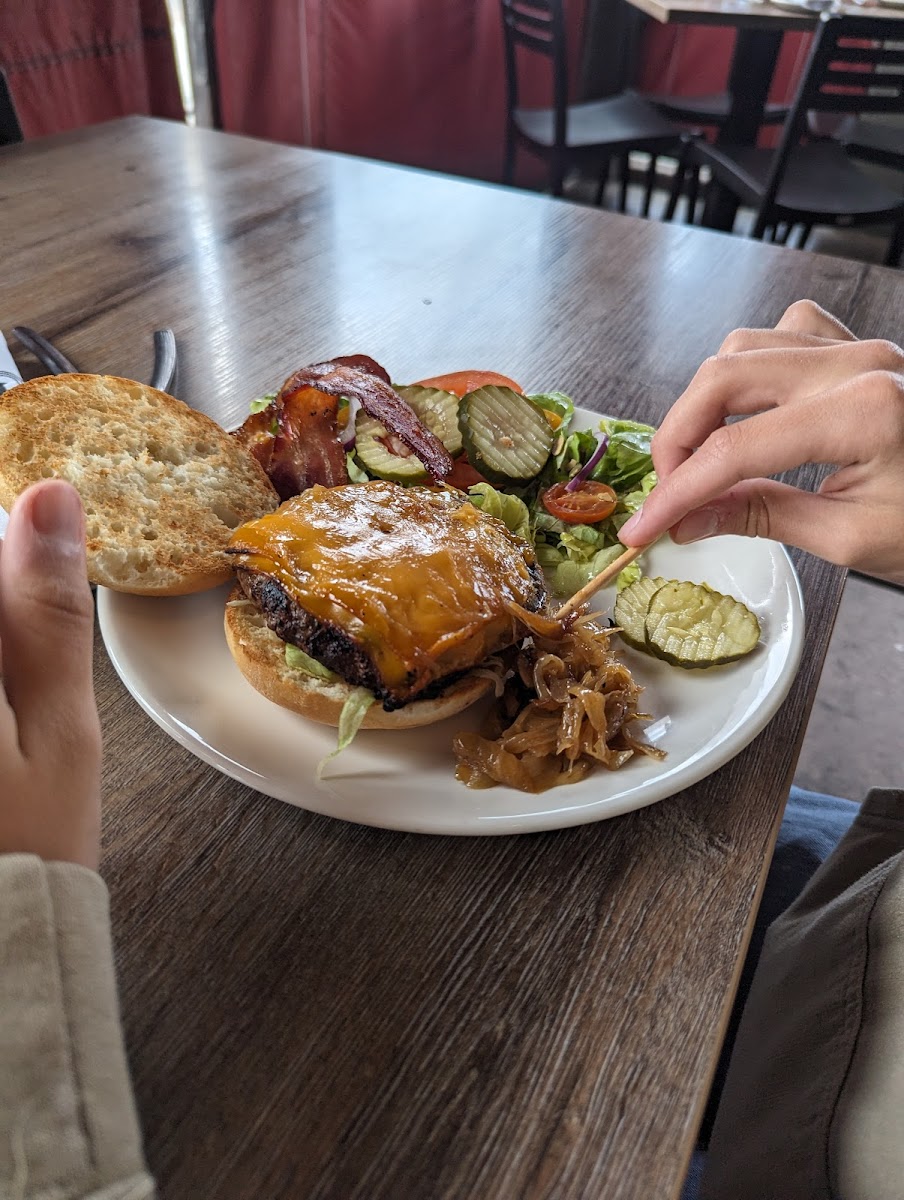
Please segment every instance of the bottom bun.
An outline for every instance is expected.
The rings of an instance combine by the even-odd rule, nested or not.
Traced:
[[[342,680],[328,681],[319,680],[287,664],[285,658],[285,644],[266,624],[260,613],[239,588],[234,588],[227,603],[224,622],[226,637],[231,653],[248,682],[266,698],[309,719],[335,727],[352,687]],[[376,703],[366,713],[361,728],[410,729],[435,723],[459,713],[480,699],[492,686],[491,678],[470,673],[450,684],[436,697],[415,701],[389,713]]]

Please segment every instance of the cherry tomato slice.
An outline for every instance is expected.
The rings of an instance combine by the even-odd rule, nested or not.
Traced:
[[[594,524],[608,518],[614,511],[617,501],[616,494],[612,488],[603,483],[585,479],[572,491],[566,491],[566,483],[558,483],[543,492],[541,498],[543,505],[552,516],[567,523],[584,524]]]
[[[495,372],[475,370],[468,370],[445,374],[418,381],[417,386],[430,387],[450,392],[461,397],[483,386],[492,386],[507,387],[521,394],[523,389],[511,379]]]

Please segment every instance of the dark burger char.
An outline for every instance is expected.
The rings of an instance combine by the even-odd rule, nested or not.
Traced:
[[[370,658],[358,643],[341,629],[312,615],[298,605],[273,578],[243,569],[238,569],[238,580],[246,596],[256,605],[267,624],[282,640],[296,646],[339,675],[351,686],[362,686],[373,692],[382,701],[385,711],[392,711],[404,706],[405,701],[394,698],[384,685],[381,675]],[[433,683],[417,695],[419,700],[433,697],[462,672],[457,672]]]
[[[239,582],[246,595],[258,608],[269,627],[284,641],[296,646],[339,675],[352,686],[362,686],[372,691],[382,700],[387,698],[381,679],[372,661],[357,642],[341,629],[310,614],[295,602],[277,581],[268,576],[240,569],[237,573]]]
[[[382,702],[385,710],[390,711],[400,708],[414,699],[430,699],[438,694],[450,683],[478,663],[463,664],[413,695],[405,695],[402,699],[387,688],[378,668],[366,651],[353,637],[339,627],[316,617],[300,606],[274,578],[239,567],[237,574],[239,583],[246,596],[255,604],[269,627],[283,641],[296,646],[337,674],[350,685],[367,688]],[[528,609],[538,611],[545,603],[546,589],[541,569],[534,562],[529,568],[536,587]]]

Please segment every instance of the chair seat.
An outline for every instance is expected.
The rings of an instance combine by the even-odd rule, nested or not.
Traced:
[[[897,127],[870,121],[850,116],[836,133],[835,138],[852,153],[882,164],[900,168],[904,167],[904,128]]]
[[[727,93],[712,94],[697,96],[681,96],[645,93],[644,98],[657,107],[659,111],[672,120],[695,124],[723,126],[727,120],[731,107],[731,96]],[[770,125],[783,124],[788,114],[788,107],[780,104],[767,104],[764,109],[763,124]]]
[[[792,153],[776,199],[777,206],[797,213],[826,218],[864,218],[904,207],[904,195],[867,175],[850,160],[840,146],[829,142],[797,147]],[[745,147],[697,145],[696,159],[709,166],[718,182],[728,185],[746,203],[757,206],[765,191],[775,151]]]
[[[678,133],[674,126],[652,105],[634,93],[627,92],[611,98],[569,106],[567,115],[566,144],[570,150],[624,147],[642,147],[644,143],[666,146],[676,144]],[[523,136],[540,147],[551,148],[554,144],[554,110],[517,108],[513,114],[514,122]]]

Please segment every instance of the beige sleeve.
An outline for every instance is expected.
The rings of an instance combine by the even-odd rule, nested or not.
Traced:
[[[46,863],[32,855],[0,855],[0,1199],[18,1200],[147,1200],[154,1195],[154,1184],[146,1171],[120,1026],[110,931],[107,889],[98,875],[86,868],[64,863]]]

